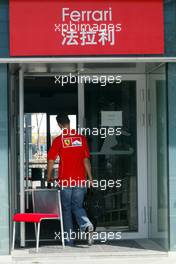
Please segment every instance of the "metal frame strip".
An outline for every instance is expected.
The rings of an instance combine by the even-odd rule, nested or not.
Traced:
[[[9,58],[0,58],[0,63],[49,63],[114,63],[131,62],[135,63],[140,62],[151,62],[149,63],[156,62],[165,62],[163,63],[172,62],[176,62],[176,57],[118,57],[114,56],[100,57],[94,57],[88,56],[90,57],[40,57],[42,58],[36,57],[29,57]]]
[[[23,69],[21,68],[19,72],[19,130],[20,156],[20,213],[24,213],[25,211],[25,201],[24,182],[24,86]],[[24,247],[25,245],[25,225],[24,223],[20,223],[20,243],[21,247]]]

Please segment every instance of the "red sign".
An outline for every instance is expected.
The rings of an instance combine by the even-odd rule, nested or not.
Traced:
[[[64,55],[91,55],[136,54],[164,54],[164,29],[163,6],[163,0],[103,0],[89,1],[67,0],[27,0],[23,1],[19,0],[10,0],[10,56],[51,56]]]

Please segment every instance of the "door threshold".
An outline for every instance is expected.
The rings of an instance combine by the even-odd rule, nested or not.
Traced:
[[[87,258],[91,258],[95,257],[99,259],[111,257],[111,258],[116,257],[127,257],[131,256],[132,257],[140,256],[153,257],[151,256],[167,257],[168,253],[165,251],[157,244],[151,240],[143,239],[138,239],[136,240],[124,240],[116,242],[108,243],[95,243],[90,247],[85,244],[81,244],[74,247],[67,247],[64,249],[62,249],[62,245],[54,245],[50,246],[41,244],[39,248],[39,252],[36,254],[35,247],[35,243],[33,247],[16,249],[12,252],[12,256],[15,261],[26,258],[46,258],[47,256],[53,258],[68,258],[78,257],[83,259]]]

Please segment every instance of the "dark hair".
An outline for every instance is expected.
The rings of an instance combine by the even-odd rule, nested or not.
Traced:
[[[57,123],[63,125],[70,124],[70,121],[67,114],[65,113],[61,113],[57,115],[56,119]]]

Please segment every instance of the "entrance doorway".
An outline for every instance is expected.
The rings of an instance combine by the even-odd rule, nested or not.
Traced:
[[[30,187],[30,178],[35,168],[41,169],[41,180],[40,184],[45,188],[45,183],[41,182],[45,178],[46,166],[46,153],[53,139],[56,135],[57,126],[55,122],[55,115],[61,111],[69,114],[72,121],[73,126],[78,129],[85,128],[85,130],[91,154],[91,162],[94,179],[99,182],[99,186],[95,188],[97,193],[97,209],[100,213],[97,216],[97,232],[122,232],[122,239],[129,239],[148,238],[149,231],[148,210],[148,182],[147,159],[147,127],[148,123],[147,102],[147,85],[146,64],[132,64],[104,65],[70,65],[62,67],[62,65],[48,65],[48,72],[44,72],[46,69],[43,64],[39,73],[37,67],[29,65],[21,70],[20,79],[20,87],[19,109],[21,109],[20,120],[21,132],[18,137],[24,142],[21,147],[22,155],[25,159],[25,163],[20,160],[20,192],[24,193],[19,198],[19,202],[21,211],[25,211],[29,205],[29,197],[25,189]],[[56,76],[63,75],[67,78],[69,71],[76,75],[88,74],[92,79],[95,74],[98,78],[98,82],[67,83],[63,86],[56,81]],[[121,76],[121,81],[118,83],[110,82],[102,85],[101,80],[102,75]],[[40,160],[40,154],[45,163],[45,167],[36,167],[30,164],[32,160]],[[25,237],[25,229],[23,225],[21,227],[21,245],[24,245]],[[112,180],[115,182],[121,182],[121,186],[107,186],[107,182]],[[112,135],[112,130],[109,134],[109,128],[114,129],[117,133]],[[42,126],[42,132],[36,128],[40,125]]]

